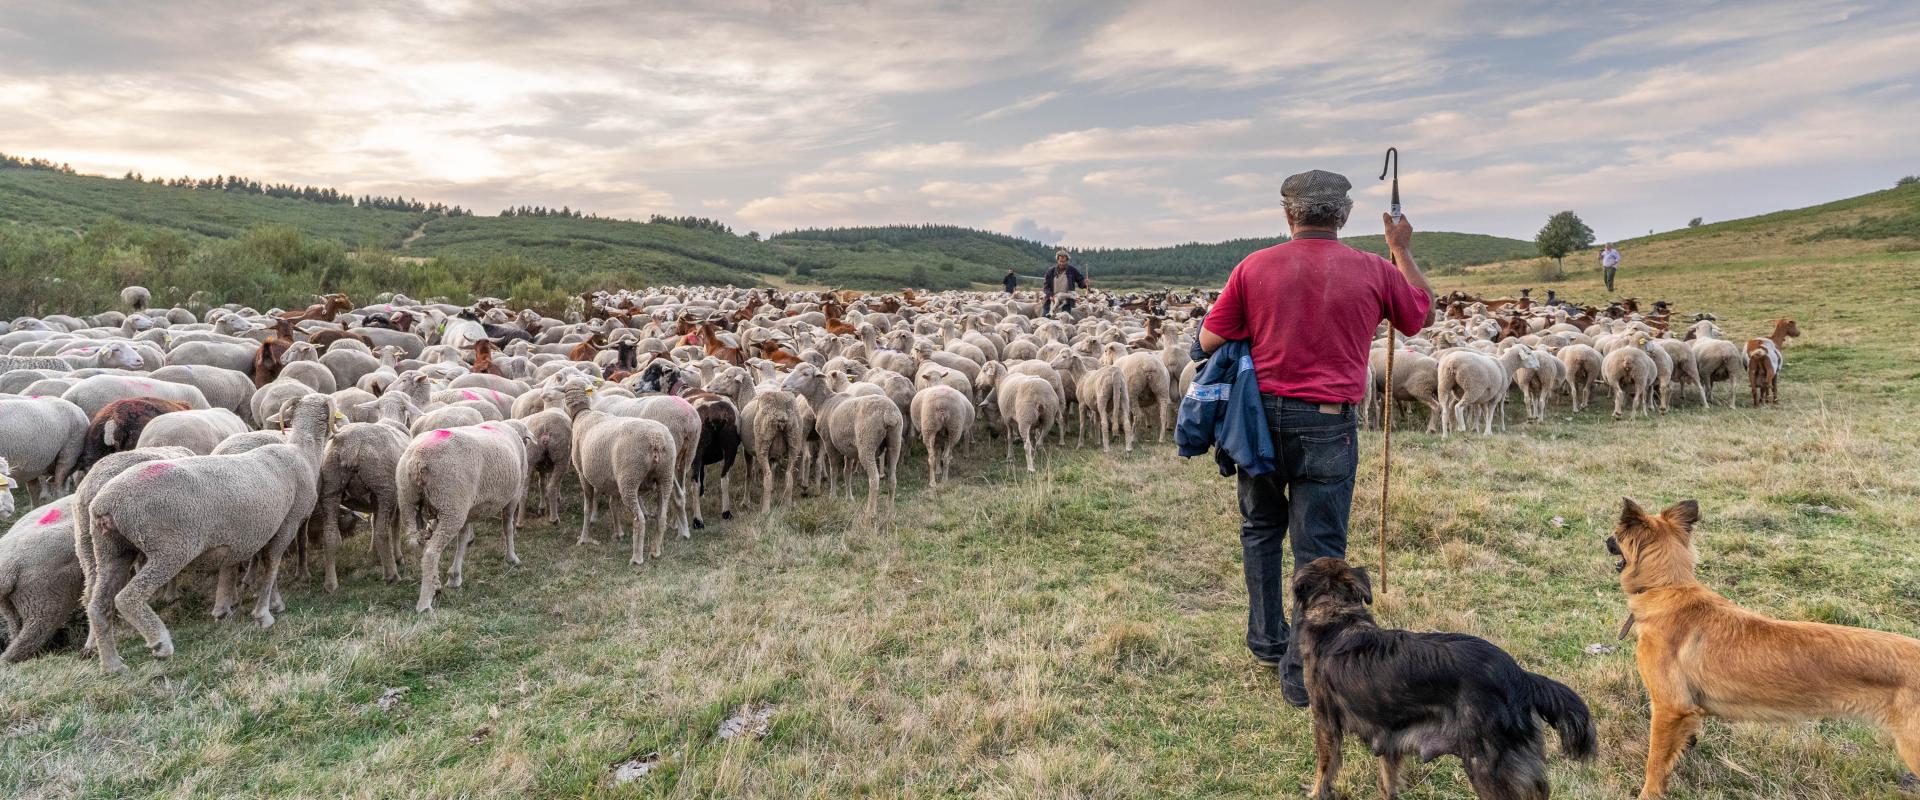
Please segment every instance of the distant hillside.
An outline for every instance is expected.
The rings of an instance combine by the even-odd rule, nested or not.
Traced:
[[[815,280],[855,282],[873,277],[902,275],[889,263],[921,268],[940,283],[944,277],[957,284],[961,277],[976,283],[996,284],[1008,268],[1024,275],[1037,275],[1052,259],[1055,247],[1007,235],[953,226],[925,225],[886,226],[797,230],[776,235],[769,241],[809,266],[807,273]],[[1283,236],[1150,248],[1068,248],[1077,261],[1105,280],[1125,283],[1201,283],[1221,281],[1248,253],[1288,240]],[[1536,251],[1532,243],[1486,235],[1422,231],[1415,238],[1415,256],[1422,264],[1436,267],[1474,265],[1523,257]],[[1373,235],[1342,240],[1357,248],[1385,255],[1384,237]]]
[[[1638,266],[1666,266],[1765,259],[1824,258],[1920,250],[1920,184],[1911,184],[1822,204],[1664,232],[1615,242],[1622,252],[1628,269]],[[1567,258],[1568,269],[1598,269],[1595,250]],[[1517,257],[1529,262],[1538,260],[1537,254],[1529,253]]]
[[[428,215],[238,193],[185,189],[129,180],[67,174],[41,169],[0,168],[0,221],[78,231],[108,219],[172,230],[193,237],[229,238],[261,225],[286,224],[314,236],[332,239],[354,248],[394,247]]]
[[[394,198],[353,198],[327,188],[265,185],[235,176],[160,183],[80,175],[47,162],[0,156],[0,287],[0,317],[32,310],[99,307],[123,284],[147,284],[163,303],[203,290],[211,301],[286,306],[304,303],[313,291],[347,291],[359,297],[390,291],[459,301],[492,294],[554,310],[570,295],[594,288],[671,283],[761,285],[887,290],[908,286],[935,290],[995,286],[1009,268],[1031,280],[1052,261],[1053,246],[1002,234],[948,225],[907,225],[796,230],[767,239],[733,235],[717,222],[688,217],[636,222],[522,207],[505,216],[449,215],[437,204]],[[1920,184],[1824,204],[1622,241],[1630,267],[1760,258],[1819,257],[1920,249]],[[1071,248],[1076,258],[1102,286],[1217,285],[1246,254],[1285,240],[1274,236],[1150,248]],[[1538,260],[1532,242],[1476,234],[1421,231],[1414,246],[1422,265],[1437,272],[1501,261],[1527,265]],[[1345,238],[1353,247],[1385,254],[1380,235]]]

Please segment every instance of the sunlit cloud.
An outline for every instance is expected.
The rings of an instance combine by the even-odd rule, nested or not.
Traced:
[[[859,4],[742,0],[626,6],[587,1],[440,0],[424,4],[364,0],[304,6],[202,0],[133,12],[90,4],[10,4],[0,24],[0,151],[50,157],[99,174],[236,175],[454,202],[488,213],[517,204],[568,206],[616,216],[695,212],[765,233],[799,226],[947,222],[1087,245],[1159,244],[1278,233],[1277,188],[1286,175],[1311,167],[1345,172],[1362,204],[1385,202],[1376,176],[1383,148],[1402,148],[1407,209],[1425,227],[1528,236],[1551,211],[1574,207],[1606,237],[1836,198],[1884,186],[1916,169],[1910,131],[1920,129],[1920,6],[1901,0],[1683,0],[1541,6],[1516,0],[1298,5],[1238,0],[1200,5],[1169,0]]]

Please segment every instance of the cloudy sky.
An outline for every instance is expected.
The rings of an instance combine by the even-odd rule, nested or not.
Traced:
[[[1420,227],[1529,237],[1551,211],[1574,208],[1606,238],[1814,203],[1885,187],[1920,164],[1920,4],[1910,0],[1596,3],[1424,2],[867,2],[732,0],[662,3],[498,2],[0,2],[0,151],[62,159],[89,173],[205,176],[222,173],[456,202],[490,213],[512,204],[566,205],[618,216],[684,212],[721,218],[740,230],[927,221],[969,225],[1080,245],[1152,245],[1282,232],[1277,185],[1290,172],[1325,167],[1353,178],[1360,211],[1384,209],[1380,151],[1398,145],[1406,210]]]

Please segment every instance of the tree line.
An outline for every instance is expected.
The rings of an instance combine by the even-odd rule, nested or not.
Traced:
[[[450,217],[467,216],[473,212],[456,205],[448,205],[438,202],[430,203],[400,196],[387,197],[362,194],[358,196],[329,187],[287,184],[271,184],[235,175],[222,175],[197,179],[189,177],[147,179],[141,173],[130,171],[123,175],[124,180],[174,188],[204,191],[218,191],[298,200],[315,203],[414,213],[427,213]]]
[[[0,168],[10,168],[44,170],[69,175],[78,174],[71,166],[65,163],[57,163],[50,160],[35,157],[31,158],[8,155],[0,152]]]

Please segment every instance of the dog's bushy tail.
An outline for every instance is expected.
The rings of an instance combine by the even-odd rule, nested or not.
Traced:
[[[1567,686],[1544,676],[1529,673],[1528,695],[1533,709],[1554,727],[1560,738],[1562,752],[1570,758],[1584,760],[1593,757],[1597,750],[1597,734],[1588,707],[1581,697]]]

